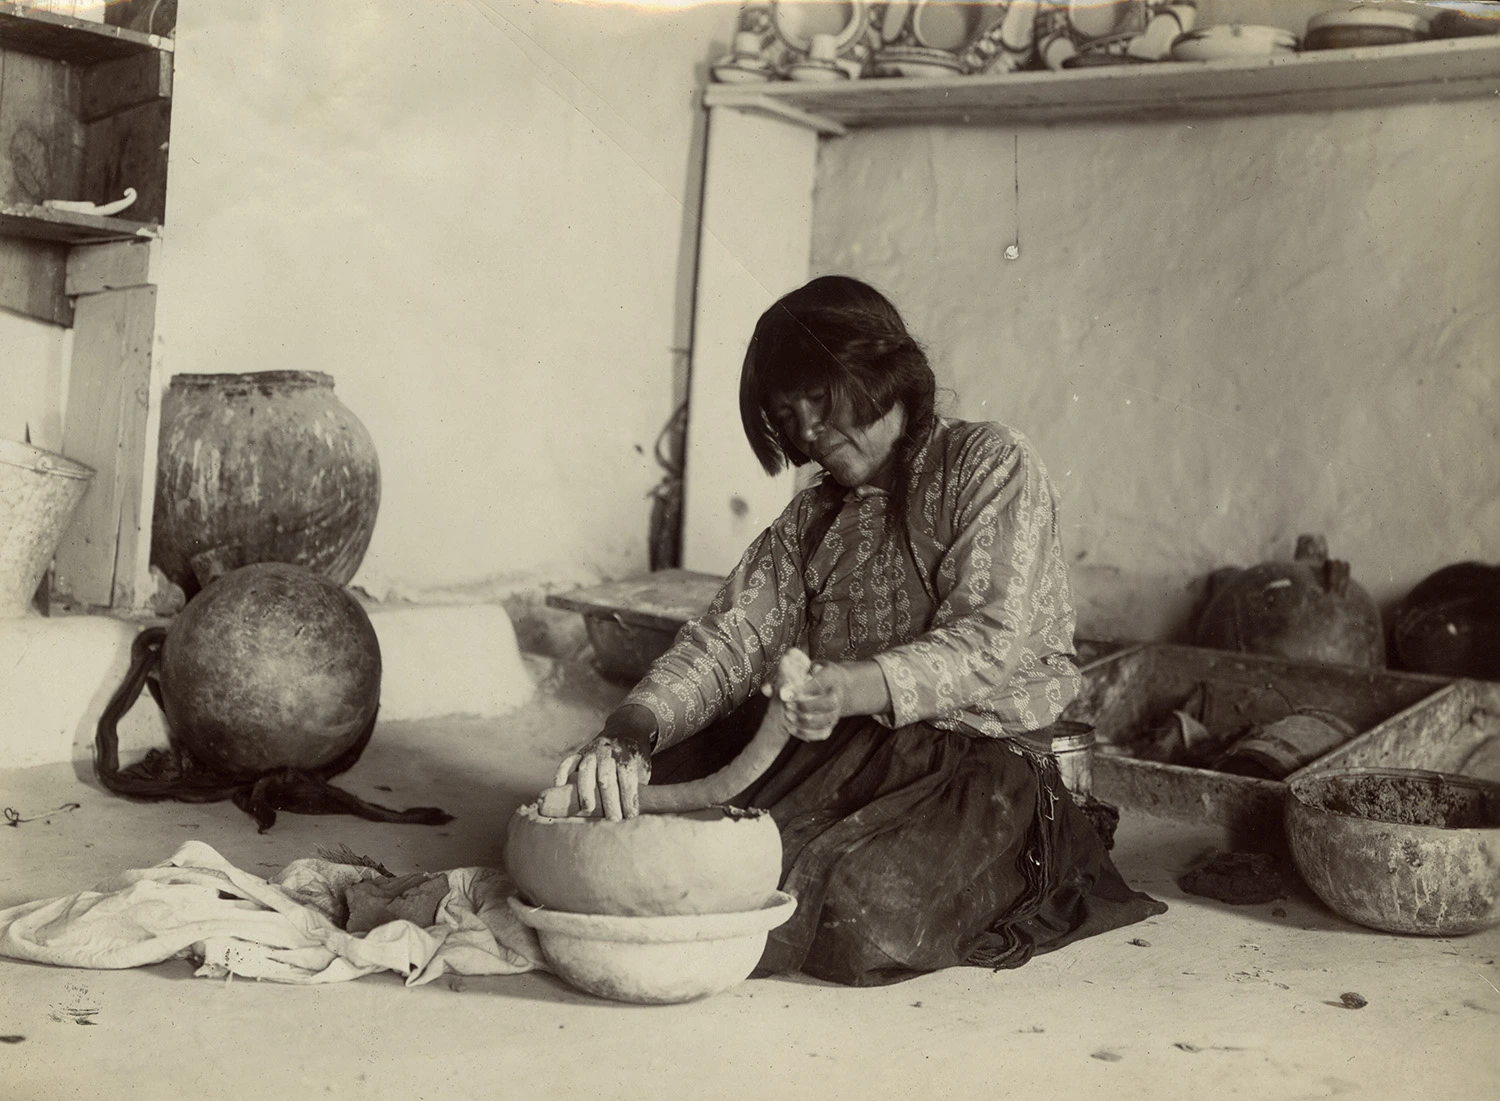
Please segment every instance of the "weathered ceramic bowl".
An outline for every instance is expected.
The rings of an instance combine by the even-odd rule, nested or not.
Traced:
[[[769,931],[790,919],[797,900],[780,890],[763,908],[735,913],[630,917],[565,912],[534,906],[512,896],[510,904],[518,919],[535,930],[548,963],[561,978],[580,990],[604,998],[633,1003],[665,1004],[689,1001],[727,990],[748,977],[761,957]]]
[[[1316,771],[1291,780],[1285,808],[1286,833],[1296,866],[1306,882],[1329,907],[1350,921],[1388,932],[1439,936],[1462,935],[1500,924],[1500,785],[1456,775],[1404,769],[1347,768]]]

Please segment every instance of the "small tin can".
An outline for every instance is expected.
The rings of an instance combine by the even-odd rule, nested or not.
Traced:
[[[1092,726],[1082,723],[1064,720],[1056,723],[1048,730],[1050,737],[1050,751],[1057,765],[1062,782],[1071,794],[1078,798],[1086,798],[1092,795],[1092,766],[1095,743],[1095,734]]]

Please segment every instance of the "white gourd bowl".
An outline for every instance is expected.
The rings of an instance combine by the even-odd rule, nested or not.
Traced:
[[[679,1003],[715,994],[733,987],[750,975],[760,958],[769,932],[789,920],[797,906],[795,897],[779,890],[762,908],[731,913],[624,916],[574,913],[528,904],[518,897],[509,898],[511,909],[523,923],[535,930],[546,960],[560,977],[586,993],[619,1001],[650,1004]]]

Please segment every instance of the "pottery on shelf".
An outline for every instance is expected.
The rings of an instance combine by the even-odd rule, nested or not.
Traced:
[[[1130,39],[1145,32],[1150,18],[1151,5],[1145,0],[1054,0],[1040,5],[1034,30],[1036,55],[1046,68],[1060,71],[1071,58],[1083,53],[1109,52],[1106,43],[1118,43],[1118,52],[1123,54]]]
[[[1183,34],[1172,43],[1171,57],[1175,61],[1205,61],[1290,55],[1298,50],[1298,37],[1280,26],[1227,24],[1207,27]]]
[[[1357,5],[1349,9],[1335,9],[1312,16],[1306,24],[1302,45],[1303,50],[1311,50],[1396,45],[1414,42],[1428,37],[1430,23],[1427,17],[1413,12],[1386,10],[1373,6]]]
[[[972,72],[1000,72],[1015,68],[1031,51],[1031,28],[1037,8],[1036,0],[997,0],[985,4],[953,3],[942,0],[893,0],[878,7],[873,17],[878,45],[872,62],[876,75],[931,79],[966,75]]]
[[[736,33],[732,51],[713,64],[710,69],[713,80],[724,83],[750,83],[770,81],[778,77],[775,67],[765,55],[765,40],[762,32],[742,30]]]
[[[783,0],[753,0],[740,5],[733,51],[710,67],[716,81],[745,83],[761,79],[828,80],[854,79],[863,75],[874,49],[871,18],[872,5],[866,0],[790,2]],[[831,66],[840,70],[841,75],[832,72]]]

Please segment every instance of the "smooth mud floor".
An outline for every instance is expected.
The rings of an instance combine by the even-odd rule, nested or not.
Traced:
[[[1115,856],[1128,881],[1170,904],[1166,914],[1038,958],[1016,971],[957,969],[882,988],[851,990],[804,979],[758,979],[697,1003],[660,1007],[619,1005],[576,993],[550,974],[444,980],[409,989],[394,974],[311,988],[195,978],[187,960],[123,971],[72,970],[0,960],[0,1099],[169,1098],[630,1099],[1077,1098],[1474,1098],[1500,1095],[1500,929],[1452,940],[1383,935],[1339,920],[1296,883],[1289,898],[1237,907],[1182,893],[1176,878],[1225,840],[1212,830],[1124,813]],[[76,802],[75,808],[0,829],[0,907],[86,889],[121,869],[159,863],[188,838],[205,841],[242,868],[264,876],[321,846],[346,845],[399,873],[498,862],[503,826],[516,803],[548,782],[561,750],[587,737],[617,693],[583,675],[538,665],[543,687],[533,702],[501,719],[462,718],[383,725],[360,763],[338,782],[366,798],[394,806],[439,805],[458,817],[440,828],[286,814],[263,836],[233,804],[132,803],[101,791],[85,763],[0,771],[0,801],[24,819]]]

